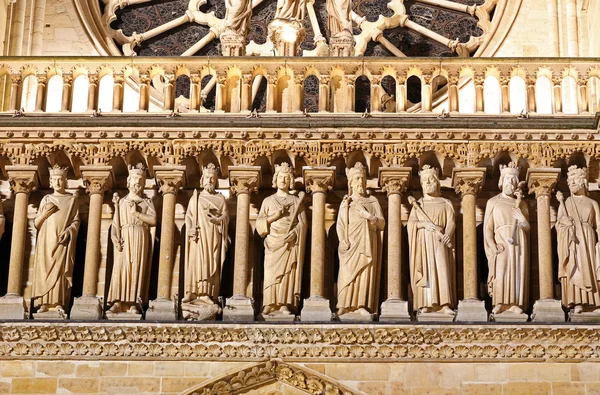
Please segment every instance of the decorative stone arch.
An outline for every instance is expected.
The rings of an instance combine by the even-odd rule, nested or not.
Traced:
[[[276,382],[281,382],[308,394],[319,395],[323,394],[332,395],[362,395],[362,392],[351,389],[325,376],[299,366],[278,361],[266,361],[223,376],[191,388],[183,392],[182,395],[237,394],[242,394],[250,390],[268,386]]]

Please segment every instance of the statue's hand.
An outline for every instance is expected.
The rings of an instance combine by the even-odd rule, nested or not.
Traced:
[[[564,202],[564,196],[562,192],[561,191],[557,191],[556,193],[556,197],[559,202]]]
[[[526,221],[526,219],[522,212],[519,208],[513,208],[512,211],[513,217],[520,223],[525,223]]]
[[[427,230],[433,232],[440,232],[442,231],[440,227],[431,222],[427,221],[422,221],[423,223],[423,227]]]
[[[136,205],[134,202],[129,202],[128,207],[128,213],[133,216],[133,214],[137,212]]]
[[[449,235],[445,234],[444,233],[441,239],[441,242],[446,245],[449,245],[450,243],[450,239]]]
[[[496,253],[497,255],[500,254],[505,251],[505,246],[502,244],[497,244],[496,247]]]
[[[70,236],[70,234],[69,232],[65,230],[66,231],[61,232],[58,237],[58,243],[61,244],[65,244],[68,240]]]
[[[296,243],[297,239],[297,235],[295,231],[292,231],[288,233],[285,239],[285,242],[290,245],[294,245]]]
[[[57,206],[52,203],[46,203],[42,208],[42,212],[43,214],[46,218],[50,216],[59,210]]]
[[[112,237],[112,241],[114,246],[116,247],[119,252],[122,252],[123,250],[123,244],[122,240],[116,237]]]
[[[359,210],[359,216],[364,219],[371,220],[374,216],[365,209],[363,208]]]

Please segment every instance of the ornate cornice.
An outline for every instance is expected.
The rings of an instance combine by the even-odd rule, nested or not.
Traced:
[[[589,361],[600,360],[600,331],[594,327],[577,325],[530,325],[518,327],[509,325],[459,325],[437,326],[416,325],[408,326],[380,325],[239,325],[207,324],[199,325],[141,323],[116,325],[109,323],[88,324],[23,322],[19,323],[5,323],[0,331],[0,359],[59,359],[84,360],[102,358],[121,360],[139,359],[148,360],[262,361],[276,359],[293,362],[314,361],[434,361],[445,362],[480,361],[520,361],[524,362],[563,361]]]

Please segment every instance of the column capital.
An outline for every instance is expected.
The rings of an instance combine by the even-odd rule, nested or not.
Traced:
[[[20,193],[24,193],[29,194],[37,189],[39,185],[39,175],[37,166],[29,165],[17,165],[13,166],[7,166],[6,171],[8,176],[11,189],[15,194]]]
[[[83,181],[86,188],[86,192],[90,194],[103,194],[111,189],[114,184],[114,175],[112,171],[112,166],[82,166],[80,169]]]
[[[556,168],[531,168],[533,169],[528,169],[526,177],[529,193],[535,194],[536,198],[542,196],[547,195],[549,196],[553,191],[559,179],[561,170]]]
[[[452,178],[452,184],[456,192],[464,197],[467,195],[477,195],[481,189],[485,179],[486,172],[486,168],[480,167],[469,167],[465,168],[457,168],[453,169]]]
[[[229,168],[230,188],[232,193],[236,195],[243,194],[250,194],[258,191],[260,187],[262,179],[261,166],[233,166]]]
[[[386,191],[388,196],[395,194],[402,194],[406,192],[410,183],[412,171],[412,168],[408,167],[384,167],[379,169],[379,183],[384,191]]]
[[[153,170],[155,174],[156,182],[162,195],[173,194],[177,194],[179,190],[187,184],[186,171],[186,166],[169,165],[164,166],[155,166]]]
[[[302,171],[304,182],[307,192],[316,193],[327,193],[335,185],[335,167],[316,167],[304,166]]]

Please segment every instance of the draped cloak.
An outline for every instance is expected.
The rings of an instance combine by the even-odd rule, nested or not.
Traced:
[[[352,4],[352,0],[326,0],[326,8],[328,16],[328,25],[331,37],[346,30],[351,34],[352,32],[352,22],[351,18]]]
[[[600,267],[597,239],[597,229],[600,224],[600,212],[598,203],[587,196],[570,196],[559,208],[556,226],[557,231],[559,264],[558,276],[562,286],[562,301],[565,306],[576,304],[596,306],[600,305],[600,297],[598,291],[598,271]],[[568,216],[573,220],[573,224],[569,225]]]
[[[298,207],[301,203],[300,198],[290,194],[283,197],[275,194],[268,197],[263,201],[256,223],[256,229],[260,236],[265,238],[264,245],[265,249],[263,295],[263,306],[273,306],[277,307],[284,306],[297,310],[301,291],[301,279],[305,247],[307,224],[305,211],[303,206]],[[290,232],[296,233],[296,243],[290,247],[285,241],[288,229],[292,220],[292,215],[298,208],[298,215]],[[269,224],[267,218],[287,205],[291,205],[288,210],[289,214]]]
[[[484,221],[484,247],[488,262],[489,272],[487,281],[489,294],[493,297],[493,305],[503,304],[514,305],[525,308],[528,302],[529,278],[529,236],[523,227],[518,225],[515,232],[513,210],[517,200],[501,193],[489,200],[486,206]],[[529,221],[529,214],[526,202],[521,201],[520,208],[527,221]],[[501,244],[506,249],[497,255],[495,246]],[[508,243],[510,238],[514,239],[514,244]]]
[[[138,196],[133,197],[128,194],[125,198],[121,199],[119,203],[119,210],[114,214],[111,232],[112,237],[116,237],[117,215],[119,215],[123,245],[123,250],[119,252],[115,245],[114,254],[114,262],[108,296],[108,302],[120,301],[121,302],[136,303],[139,296],[143,302],[147,302],[148,285],[151,267],[151,260],[152,238],[149,226],[140,219],[133,217],[128,210],[129,202],[134,202],[139,213],[151,216],[156,216],[156,212],[152,201]]]
[[[338,249],[340,265],[337,283],[337,291],[338,295],[337,308],[342,308],[353,311],[359,308],[365,308],[371,313],[377,313],[381,270],[383,235],[385,221],[380,204],[374,196],[366,196],[351,200],[348,207],[348,199],[344,199],[340,206],[336,227],[338,237],[340,241],[340,245]],[[371,224],[367,219],[360,217],[359,212],[362,207],[377,218],[376,224]],[[350,247],[345,251],[341,240],[346,240]]]
[[[305,17],[306,5],[306,0],[278,0],[277,7],[274,19],[295,20],[303,23]]]
[[[454,251],[442,242],[436,232],[429,231],[424,228],[418,229],[418,221],[429,221],[423,215],[413,208],[410,214],[408,224],[408,230],[410,257],[410,273],[413,296],[413,307],[415,311],[423,307],[441,306],[446,305],[452,307],[456,306],[455,281],[455,260]],[[433,223],[441,228],[443,233],[450,224],[455,224],[455,214],[454,209],[450,201],[441,197],[435,197],[427,200],[419,199],[418,203]],[[454,234],[450,234],[450,239],[454,239]]]
[[[190,237],[186,238],[185,263],[185,294],[193,293],[200,296],[206,295],[215,301],[219,294],[222,270],[228,245],[228,223],[229,219],[226,199],[222,194],[218,193],[213,194],[205,192],[198,193],[196,189],[187,208],[185,220],[188,234],[194,229],[198,238],[197,242]],[[223,220],[216,224],[210,222],[207,212],[216,217],[223,216]]]
[[[252,0],[225,0],[226,11],[224,20],[225,28],[229,29],[237,33],[244,35],[248,32],[250,19],[252,11]]]
[[[33,297],[40,297],[41,304],[58,305],[65,307],[69,304],[74,262],[74,257],[79,220],[78,199],[70,194],[51,194],[43,197],[40,203],[38,217],[42,215],[44,205],[57,205],[58,210],[49,216],[41,225],[37,233],[33,279]],[[66,244],[58,244],[59,235],[65,230],[70,234]]]

